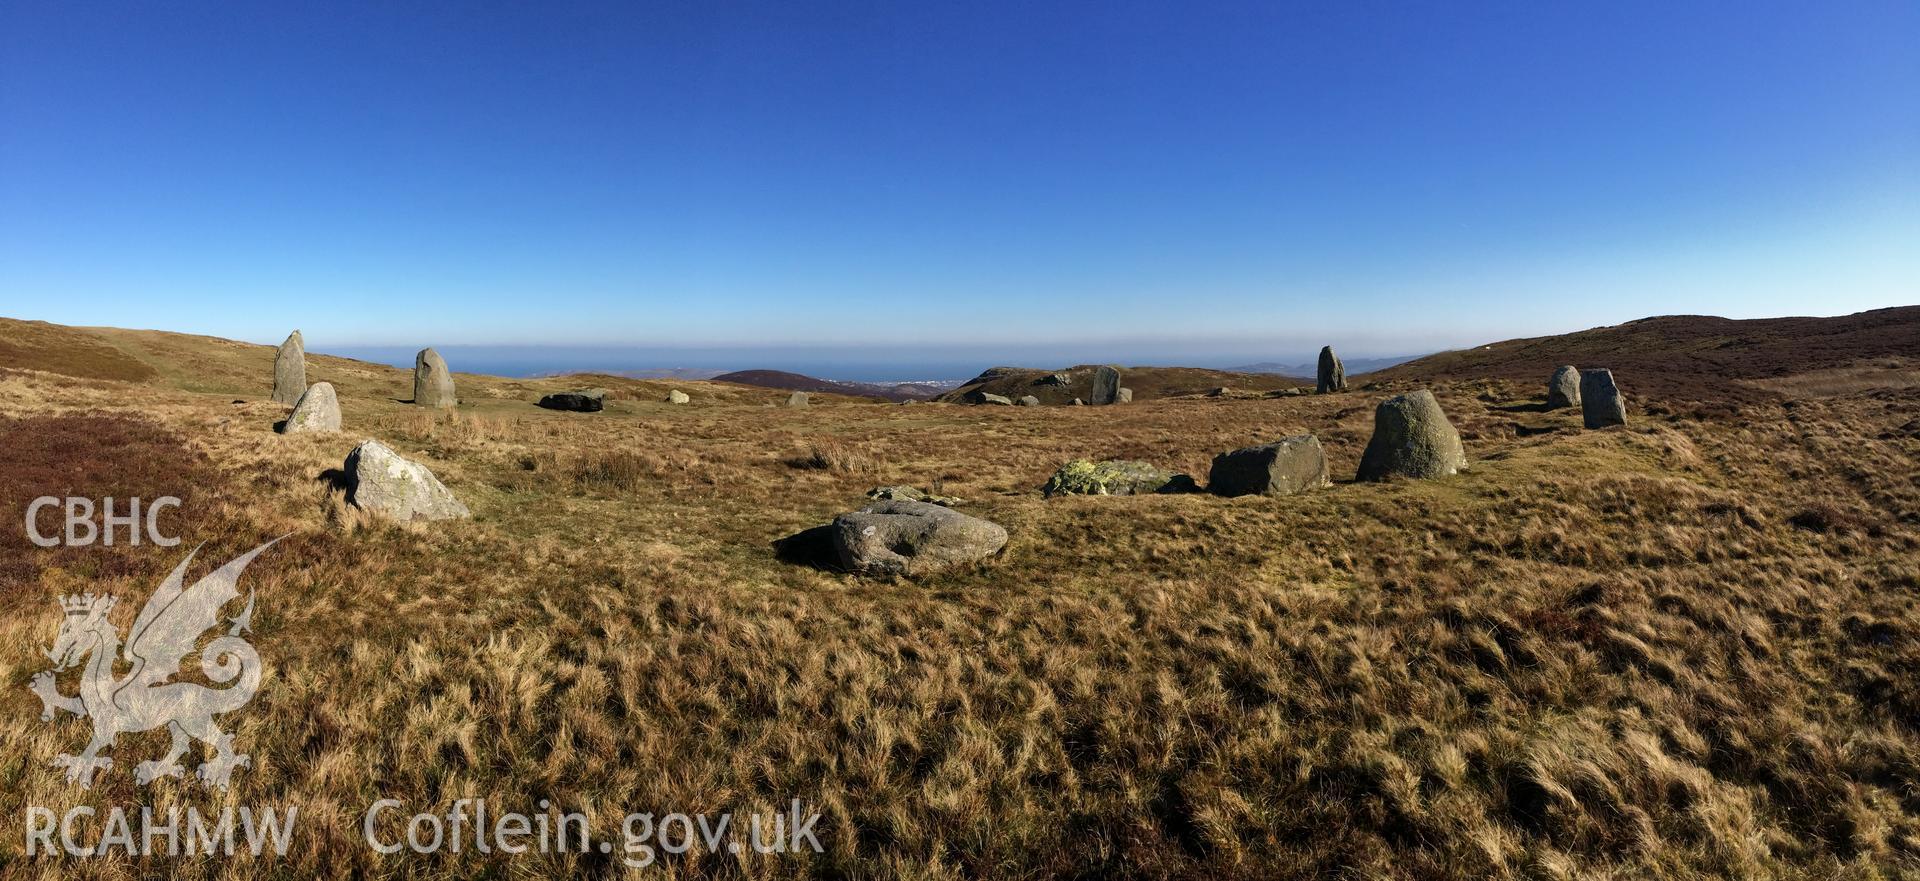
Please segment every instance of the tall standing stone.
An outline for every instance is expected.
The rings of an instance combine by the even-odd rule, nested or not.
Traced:
[[[1383,480],[1396,476],[1427,478],[1450,475],[1466,468],[1467,463],[1461,439],[1430,391],[1422,389],[1391,398],[1379,405],[1376,411],[1374,433],[1362,457],[1356,478],[1365,481]]]
[[[1346,386],[1344,366],[1330,346],[1325,346],[1319,353],[1316,392],[1322,394],[1344,390]]]
[[[1120,372],[1113,367],[1104,365],[1096,368],[1093,378],[1093,387],[1087,402],[1093,405],[1106,405],[1115,403],[1118,398]]]
[[[1597,429],[1626,423],[1626,408],[1623,394],[1619,390],[1609,369],[1593,369],[1581,371],[1579,394],[1585,428]]]
[[[304,343],[300,331],[296,330],[279,347],[276,354],[272,400],[289,405],[297,403],[307,388],[304,360]]]
[[[457,405],[457,397],[452,377],[444,359],[433,348],[426,348],[417,353],[414,371],[414,389],[413,400],[416,405],[434,408],[450,408]]]
[[[1573,366],[1562,366],[1555,371],[1549,382],[1545,408],[1550,410],[1580,406],[1582,399],[1580,389],[1581,379],[1579,370]]]

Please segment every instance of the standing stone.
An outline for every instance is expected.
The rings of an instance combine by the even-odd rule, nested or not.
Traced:
[[[1088,401],[1091,405],[1107,405],[1115,403],[1118,397],[1120,374],[1118,370],[1110,366],[1101,365],[1094,372],[1092,389]]]
[[[1324,346],[1319,355],[1318,364],[1316,392],[1322,394],[1344,390],[1346,386],[1344,366],[1330,346]]]
[[[1575,366],[1562,366],[1555,371],[1549,381],[1545,407],[1549,410],[1573,407],[1581,405],[1580,382],[1580,372]]]
[[[809,405],[809,393],[802,391],[794,391],[789,396],[786,403],[787,407],[805,407]]]
[[[1117,390],[1115,403],[1131,403],[1133,396],[1131,388],[1122,387]]]
[[[289,405],[296,404],[307,388],[304,360],[304,343],[300,331],[296,330],[278,347],[275,360],[272,400]]]
[[[1208,492],[1223,496],[1238,496],[1254,494],[1286,495],[1331,485],[1324,451],[1316,436],[1310,434],[1288,437],[1272,444],[1250,447],[1219,454],[1213,460],[1208,479]]]
[[[668,402],[674,404],[688,404],[691,398],[686,394],[678,390],[670,390],[668,398]]]
[[[426,348],[417,353],[414,371],[414,385],[413,400],[416,405],[433,408],[450,408],[456,406],[457,398],[452,377],[444,359],[433,348]]]
[[[425,466],[402,457],[376,440],[367,439],[348,455],[344,467],[348,482],[348,501],[355,506],[403,522],[471,517],[469,510]]]
[[[1581,370],[1579,394],[1585,428],[1594,429],[1626,424],[1626,408],[1623,394],[1619,390],[1609,369]]]
[[[307,432],[338,432],[341,427],[341,414],[335,389],[329,382],[319,382],[308,388],[295,404],[292,413],[279,427],[280,433],[287,434]]]
[[[1454,474],[1468,466],[1458,431],[1451,424],[1430,391],[1422,389],[1388,399],[1377,407],[1373,436],[1362,457],[1357,476],[1359,480],[1375,481],[1397,476],[1429,478]]]

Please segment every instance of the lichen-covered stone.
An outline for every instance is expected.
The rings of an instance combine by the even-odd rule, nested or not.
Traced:
[[[1041,488],[1047,497],[1064,494],[1103,495],[1137,495],[1179,490],[1166,490],[1169,484],[1184,476],[1160,469],[1144,462],[1116,460],[1096,462],[1088,460],[1075,460],[1060,467]]]
[[[426,466],[404,458],[376,440],[369,439],[364,441],[348,455],[344,468],[348,481],[348,501],[355,506],[401,522],[428,521],[470,517],[470,512]]]
[[[287,434],[314,432],[338,432],[341,427],[341,413],[335,389],[330,383],[320,382],[310,386],[295,404],[292,412],[279,427],[280,433]]]

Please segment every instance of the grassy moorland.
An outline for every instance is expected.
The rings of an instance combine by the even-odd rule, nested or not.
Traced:
[[[25,804],[297,805],[302,819],[292,852],[273,862],[25,860],[18,833],[0,837],[0,871],[11,877],[508,877],[621,874],[611,857],[381,857],[359,839],[362,812],[382,796],[441,813],[462,796],[525,810],[540,800],[589,807],[602,838],[630,811],[768,811],[798,797],[821,810],[823,855],[804,858],[688,854],[653,870],[658,878],[1889,878],[1920,872],[1920,367],[1893,355],[1727,382],[1740,405],[1703,409],[1700,395],[1636,396],[1631,427],[1587,433],[1575,413],[1538,411],[1546,377],[1420,379],[1412,366],[1338,396],[1173,397],[1108,408],[891,405],[821,397],[807,410],[770,407],[784,392],[708,383],[458,378],[465,405],[446,415],[412,409],[406,371],[310,356],[307,378],[339,387],[348,429],[338,436],[275,436],[269,348],[168,334],[3,324],[0,341],[0,644],[0,816],[19,818]],[[121,627],[190,546],[205,541],[195,572],[286,533],[247,573],[267,678],[254,704],[224,720],[253,762],[223,795],[182,780],[135,787],[131,765],[164,752],[165,734],[122,735],[116,766],[94,791],[72,790],[50,760],[85,743],[84,720],[43,724],[27,686],[60,619],[58,593],[117,592]],[[1431,386],[1465,438],[1473,469],[1449,480],[1335,487],[1286,499],[1174,496],[1042,499],[1036,487],[1069,458],[1133,457],[1202,475],[1213,453],[1304,431],[1319,434],[1338,478],[1353,474],[1380,398],[1417,385]],[[1005,553],[981,565],[913,581],[867,581],[780,560],[771,543],[859,505],[870,486],[931,486],[1010,530]],[[348,507],[328,473],[366,436],[430,465],[475,512],[473,521],[402,528]],[[19,517],[31,497],[183,497],[165,523],[186,545],[43,550],[26,544]],[[617,400],[602,414],[547,413],[530,405],[539,394],[580,383],[610,387]],[[662,403],[669,386],[690,392],[692,405]]]

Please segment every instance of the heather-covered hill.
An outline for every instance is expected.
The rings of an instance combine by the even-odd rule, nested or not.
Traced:
[[[1920,306],[1905,306],[1829,318],[1798,317],[1738,320],[1707,316],[1659,316],[1562,335],[1510,340],[1473,348],[1440,353],[1367,374],[1365,380],[1441,381],[1476,378],[1496,378],[1545,383],[1555,367],[1568,364],[1584,368],[1610,368],[1628,394],[1696,402],[1734,402],[1776,397],[1760,380],[1853,366],[1885,358],[1920,359]]]

